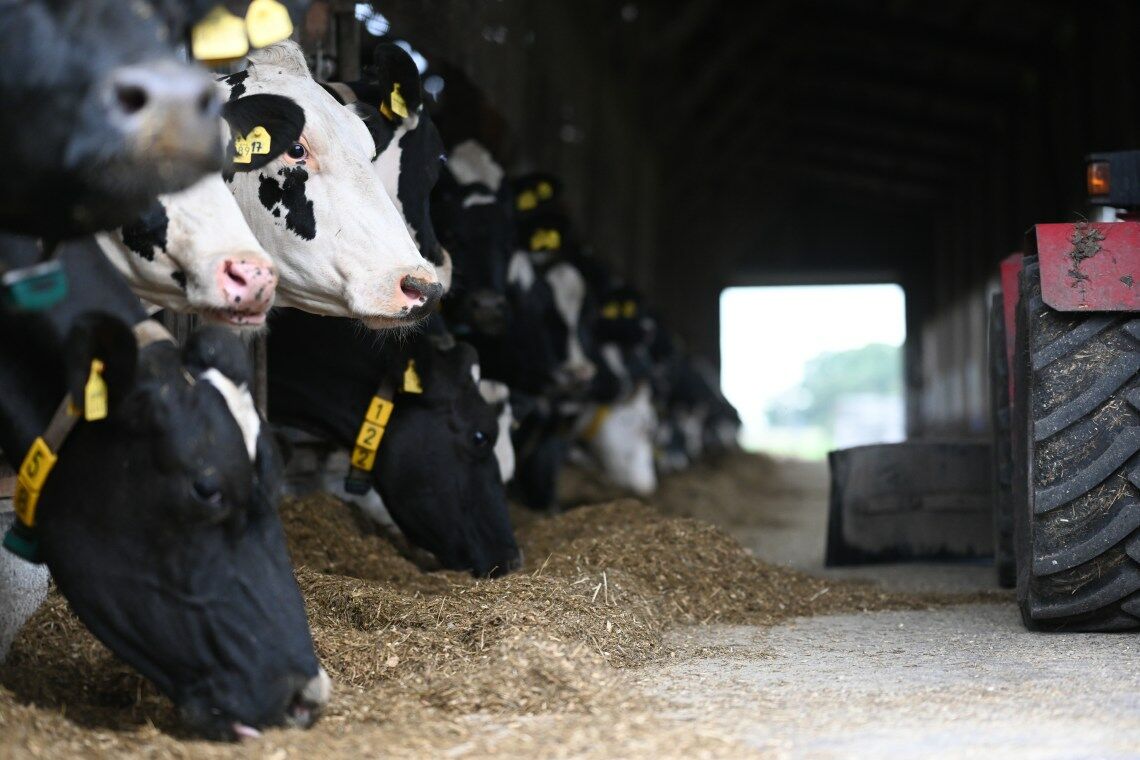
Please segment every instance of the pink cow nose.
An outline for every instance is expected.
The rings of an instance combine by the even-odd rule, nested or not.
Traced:
[[[443,288],[439,282],[431,282],[412,276],[405,276],[400,281],[400,290],[406,301],[406,308],[415,313],[424,313],[433,308],[442,296]]]
[[[225,259],[220,266],[218,278],[226,302],[230,308],[245,311],[265,310],[272,302],[277,281],[277,275],[273,267],[263,260],[249,258]]]

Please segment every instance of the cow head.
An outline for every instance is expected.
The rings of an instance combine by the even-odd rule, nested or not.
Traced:
[[[269,93],[286,96],[302,108],[306,124],[300,138],[288,144],[284,154],[256,170],[232,176],[231,188],[254,234],[274,259],[279,269],[278,302],[319,314],[354,317],[373,329],[408,325],[426,315],[444,290],[432,265],[423,259],[403,219],[371,165],[378,149],[367,127],[353,108],[342,105],[311,78],[301,49],[291,41],[261,49],[250,58],[249,67],[222,80],[232,100],[247,94]]]
[[[424,392],[399,394],[387,432],[380,447],[373,475],[374,485],[396,524],[412,543],[433,553],[445,568],[470,571],[477,576],[498,576],[518,568],[522,561],[508,516],[503,478],[509,459],[499,444],[500,422],[505,402],[488,403],[480,392],[477,356],[472,347],[461,343],[442,350],[423,338],[412,346],[407,357],[413,360]]]
[[[166,309],[200,313],[206,321],[251,329],[262,328],[274,298],[278,275],[274,265],[249,228],[233,196],[219,175],[213,174],[180,193],[160,196],[145,213],[114,232],[97,236],[101,247],[139,296]],[[230,100],[222,111],[227,124],[223,138],[229,163],[227,175],[258,170],[281,155],[301,135],[305,117],[300,108],[286,98],[264,94]],[[267,145],[251,144],[245,137],[259,131],[276,138]]]
[[[148,2],[34,0],[0,5],[0,101],[5,105],[0,120],[0,144],[5,145],[7,181],[0,183],[0,228],[57,239],[84,232],[115,227],[142,212],[158,193],[178,191],[221,165],[221,151],[214,128],[220,104],[205,72],[177,60],[170,28]]]
[[[475,143],[467,142],[453,152],[436,185],[431,206],[434,223],[442,244],[451,255],[454,267],[453,287],[444,302],[444,311],[450,324],[467,333],[474,333],[476,339],[500,339],[506,331],[510,315],[507,293],[508,262],[514,249],[514,225],[509,196],[502,185],[502,173],[487,152]]]
[[[206,328],[191,338],[183,351],[164,339],[137,350],[131,330],[113,318],[96,314],[79,318],[68,337],[66,365],[72,397],[82,398],[92,357],[104,361],[110,416],[96,423],[79,423],[63,445],[37,509],[41,552],[59,587],[82,622],[117,655],[140,671],[176,703],[188,725],[213,738],[237,738],[269,724],[309,725],[328,698],[328,678],[318,666],[275,507],[280,476],[275,454],[249,397],[250,370],[242,342],[222,328]]]
[[[199,313],[207,321],[244,328],[260,329],[273,302],[277,279],[275,266],[251,232],[231,193],[219,175],[212,175],[179,193],[159,197],[146,213],[114,232],[98,234],[99,245],[139,296],[152,303],[174,311]]]
[[[649,496],[656,490],[657,480],[654,463],[657,423],[648,383],[641,383],[629,396],[611,404],[593,407],[583,414],[580,421],[580,433],[584,439],[584,443],[611,482],[640,496]]]

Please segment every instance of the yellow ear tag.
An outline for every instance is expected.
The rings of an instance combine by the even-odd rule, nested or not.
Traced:
[[[284,40],[291,36],[294,28],[287,8],[276,0],[254,0],[250,3],[245,19],[245,23],[248,34],[249,42],[256,48],[267,46]]]
[[[560,250],[561,246],[561,238],[559,230],[539,229],[533,233],[530,243],[530,247],[531,251],[551,250],[554,251]]]
[[[245,22],[231,13],[222,5],[218,5],[193,27],[191,35],[191,48],[193,57],[201,61],[222,61],[236,59],[245,55],[249,49],[249,40],[247,36]]]
[[[270,153],[271,137],[267,130],[261,126],[257,126],[244,137],[237,137],[234,142],[235,154],[233,162],[240,164],[251,164],[253,154],[264,155]]]
[[[518,210],[523,211],[532,210],[537,207],[537,199],[535,193],[529,190],[520,194],[517,199],[516,204]]]
[[[403,382],[403,392],[414,394],[423,394],[422,382],[415,368],[415,363],[414,359],[410,359],[404,373]]]
[[[602,308],[602,315],[604,319],[611,320],[617,320],[620,314],[620,308],[618,302],[609,302]]]
[[[542,181],[537,186],[536,190],[538,197],[544,200],[549,200],[553,195],[553,187],[550,182]]]
[[[637,313],[637,307],[636,302],[630,300],[623,303],[622,314],[627,319],[635,317]]]
[[[391,109],[395,114],[403,118],[409,118],[409,112],[405,101],[400,92],[400,83],[394,83],[393,89],[390,95]]]
[[[108,401],[106,383],[102,375],[104,368],[104,363],[98,359],[92,359],[90,373],[84,389],[84,418],[90,422],[106,419]]]

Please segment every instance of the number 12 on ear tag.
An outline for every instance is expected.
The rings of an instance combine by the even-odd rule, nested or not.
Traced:
[[[106,383],[102,375],[104,368],[104,363],[98,359],[92,359],[90,373],[84,389],[84,416],[87,421],[98,421],[107,417],[108,394]]]

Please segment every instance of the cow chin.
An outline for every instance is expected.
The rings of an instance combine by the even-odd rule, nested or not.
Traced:
[[[430,309],[408,311],[398,316],[376,315],[359,317],[360,322],[370,330],[386,330],[412,327],[418,324],[431,313]]]
[[[259,332],[265,328],[268,311],[243,311],[235,309],[221,308],[209,308],[198,310],[204,322],[237,329],[240,332]]]

